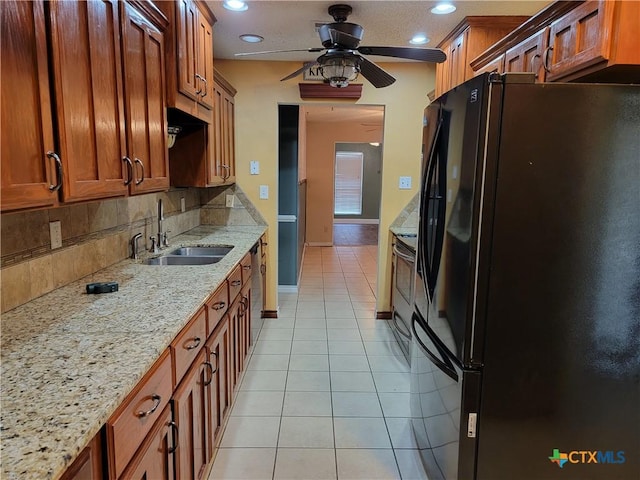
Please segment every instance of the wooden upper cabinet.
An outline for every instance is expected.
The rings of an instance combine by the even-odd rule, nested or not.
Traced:
[[[124,86],[126,111],[127,156],[126,162],[129,169],[129,186],[133,194],[165,190],[169,188],[169,171],[168,158],[166,121],[164,36],[161,29],[164,17],[160,14],[153,11],[151,5],[145,5],[147,12],[141,12],[128,3],[122,3],[123,17],[122,37],[125,80]],[[152,22],[152,18],[156,18],[156,23]]]
[[[46,152],[55,150],[48,71],[44,6],[42,1],[26,2],[19,0],[1,2],[0,14],[2,54],[0,58],[2,75],[1,87],[1,134],[2,156],[0,202],[2,211],[34,207],[54,206],[57,202],[58,194],[54,190],[61,179],[57,177],[53,158],[49,159]]]
[[[216,74],[214,86],[214,129],[213,144],[214,158],[210,165],[210,184],[231,183],[235,182],[235,98],[236,90],[220,74]]]
[[[444,51],[447,56],[447,60],[436,65],[436,82],[435,95],[439,96],[454,87],[473,77],[474,73],[470,65],[471,60],[473,59],[488,47],[513,30],[529,17],[519,16],[475,16],[466,18],[437,46]]]
[[[58,136],[58,151],[64,170],[62,194],[63,201],[74,201],[123,195],[128,191],[125,181],[126,169],[123,160],[126,150],[120,40],[120,18],[117,0],[101,0],[88,2],[47,2],[50,14],[51,48]]]
[[[545,71],[543,67],[543,57],[547,46],[548,30],[546,28],[541,30],[536,34],[521,42],[507,51],[504,57],[504,72],[530,72],[536,74],[536,81],[544,81],[545,77]]]
[[[194,100],[210,108],[213,104],[213,46],[212,23],[193,0],[179,0],[177,7],[176,32],[178,43],[178,88],[180,92]]]
[[[640,76],[640,49],[638,45],[638,20],[640,16],[640,1],[589,0],[585,1],[560,1],[550,4],[518,28],[476,57],[471,63],[476,73],[486,70],[487,66],[500,56],[505,54],[505,72],[525,71],[537,73],[537,81],[569,81],[635,83]]]

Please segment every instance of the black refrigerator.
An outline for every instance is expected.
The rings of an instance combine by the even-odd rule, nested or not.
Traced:
[[[411,407],[413,428],[429,480],[640,480],[640,87],[627,85],[535,84],[531,74],[483,74],[457,87],[435,100],[425,111],[420,216],[414,307],[412,318]]]

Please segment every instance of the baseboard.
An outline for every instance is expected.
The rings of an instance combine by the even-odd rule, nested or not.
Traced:
[[[307,242],[307,245],[313,247],[329,247],[333,246],[333,243],[331,242]]]
[[[392,312],[386,311],[380,311],[376,312],[376,319],[383,319],[387,320],[392,318]]]
[[[278,318],[278,314],[277,310],[263,310],[262,313],[262,318]]]
[[[336,224],[379,224],[381,220],[377,219],[362,219],[334,218],[333,223]]]
[[[278,285],[278,292],[281,293],[297,293],[299,288],[295,285]]]

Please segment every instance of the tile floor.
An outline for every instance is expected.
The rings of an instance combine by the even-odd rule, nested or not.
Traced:
[[[409,369],[386,322],[374,319],[377,246],[352,247],[308,247],[305,254],[301,284],[297,294],[279,294],[280,319],[266,319],[254,347],[217,455],[209,480],[289,479],[293,480],[314,479],[364,480],[381,479],[426,479],[411,430],[409,404]]]

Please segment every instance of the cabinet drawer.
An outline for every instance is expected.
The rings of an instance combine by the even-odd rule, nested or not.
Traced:
[[[204,344],[207,338],[206,315],[206,309],[204,306],[190,321],[182,330],[180,334],[175,338],[170,347],[172,351],[174,364],[174,384],[177,386]]]
[[[251,253],[247,253],[243,258],[240,263],[242,271],[242,285],[246,284],[250,280],[252,273],[252,258]]]
[[[107,435],[110,477],[115,478],[119,477],[154,424],[169,401],[173,390],[171,378],[171,356],[168,348],[107,422]]]
[[[229,306],[229,289],[227,280],[224,280],[222,284],[209,298],[207,302],[208,315],[207,330],[207,337],[213,332],[218,324],[225,314]]]
[[[230,302],[233,302],[240,291],[242,286],[242,264],[236,266],[232,272],[228,277],[229,287],[229,298]]]

